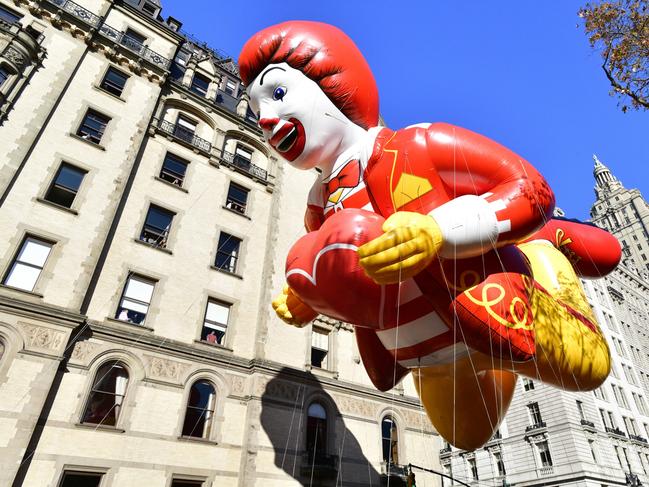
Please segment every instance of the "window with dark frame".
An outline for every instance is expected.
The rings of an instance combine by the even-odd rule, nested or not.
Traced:
[[[542,423],[542,417],[540,411],[540,409],[538,403],[534,402],[527,405],[530,417],[531,423],[533,425],[538,425]]]
[[[203,487],[204,485],[204,481],[195,480],[181,479],[173,479],[170,487]]]
[[[164,180],[179,187],[182,187],[189,162],[171,153],[167,152],[164,159],[159,177]]]
[[[473,480],[479,480],[478,471],[476,462],[475,458],[467,458],[467,461],[469,465],[469,469],[470,469]]]
[[[122,37],[122,43],[128,47],[137,51],[141,50],[144,46],[145,40],[146,42],[146,37],[136,32],[130,28],[127,28]]]
[[[0,19],[12,24],[18,23],[22,16],[7,8],[1,5],[0,6]]]
[[[57,172],[55,177],[44,198],[49,201],[64,207],[71,208],[86,172],[86,171],[66,163],[62,163]]]
[[[131,275],[127,280],[116,315],[116,319],[139,325],[144,323],[147,314],[155,284],[155,282],[139,276]]]
[[[307,410],[306,439],[306,449],[309,461],[326,457],[327,455],[327,415],[326,410],[318,401],[310,404]]]
[[[39,277],[52,248],[53,244],[49,242],[30,236],[26,236],[23,241],[17,254],[14,258],[10,267],[3,281],[4,285],[32,292]]]
[[[530,379],[525,377],[523,378],[523,382],[524,390],[527,391],[534,390],[534,381]]]
[[[59,487],[98,487],[102,479],[103,475],[102,473],[75,471],[64,471]]]
[[[190,87],[191,91],[203,97],[207,97],[208,87],[209,89],[210,80],[205,76],[199,73],[195,73]]]
[[[382,445],[382,456],[383,460],[386,464],[399,465],[398,444],[398,431],[397,424],[391,416],[385,416],[381,423]]]
[[[235,96],[236,87],[236,83],[232,80],[229,78],[225,78],[224,87],[224,92],[232,96]]]
[[[117,96],[121,96],[129,76],[113,67],[109,67],[100,85],[101,88]]]
[[[498,472],[498,475],[502,477],[506,475],[506,471],[503,459],[502,457],[502,453],[500,451],[494,450],[492,454],[494,458]]]
[[[110,118],[91,109],[89,109],[84,118],[76,134],[80,137],[96,144],[100,143],[106,127],[110,119]]]
[[[197,127],[197,122],[194,121],[184,116],[179,115],[174,130],[174,135],[180,139],[190,143],[192,143]]]
[[[148,211],[140,236],[140,240],[155,247],[166,248],[169,233],[174,213],[155,205],[151,204]]]
[[[192,385],[190,390],[182,432],[182,436],[208,439],[210,436],[215,406],[215,388],[208,380],[199,380]]]
[[[214,299],[209,299],[207,304],[206,309],[203,327],[201,333],[201,340],[213,344],[224,345],[225,341],[225,336],[227,329],[230,309],[231,305]]]
[[[329,339],[329,335],[327,331],[316,328],[312,329],[311,358],[311,366],[324,369],[328,368]]]
[[[11,74],[11,73],[4,65],[0,65],[0,88],[4,84]]]
[[[111,361],[104,364],[97,370],[87,402],[81,423],[85,423],[108,426],[116,426],[122,409],[129,380],[129,375],[125,365],[118,361]]]
[[[246,209],[249,191],[248,189],[241,186],[233,182],[230,182],[227,197],[226,204],[226,208],[230,209],[241,214],[246,214]]]
[[[539,453],[540,460],[543,467],[549,467],[553,465],[548,443],[546,439],[546,441],[541,441],[535,444]]]
[[[221,231],[216,256],[215,267],[222,270],[232,273],[236,273],[240,251],[240,247],[242,240],[227,233]]]
[[[155,5],[145,2],[142,7],[142,10],[146,13],[152,16],[156,15],[157,11],[157,7]]]

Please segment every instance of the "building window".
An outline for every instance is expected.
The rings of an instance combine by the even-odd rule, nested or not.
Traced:
[[[144,323],[154,288],[154,282],[138,276],[130,276],[127,281],[117,312],[117,319],[131,323],[140,324]]]
[[[236,273],[240,249],[240,247],[242,240],[224,232],[221,232],[219,239],[215,264],[216,268],[232,273]]]
[[[5,277],[3,284],[20,289],[32,292],[53,246],[53,244],[30,236],[27,236],[24,240],[17,255],[13,261],[9,271]]]
[[[498,472],[498,476],[502,477],[506,475],[506,471],[501,451],[495,450],[492,453],[496,467]]]
[[[103,135],[110,118],[93,110],[88,110],[76,135],[84,139],[92,142],[96,144],[99,144]]]
[[[307,412],[306,445],[306,450],[310,460],[326,457],[327,448],[327,414],[325,409],[319,402],[314,402],[309,405]]]
[[[140,237],[140,240],[156,247],[166,248],[170,228],[174,215],[174,213],[154,205],[150,205]]]
[[[249,191],[249,190],[235,183],[231,182],[229,186],[227,198],[226,203],[226,208],[231,209],[241,214],[246,214],[246,209]]]
[[[207,97],[208,87],[209,89],[210,80],[206,77],[199,73],[195,73],[194,77],[193,77],[190,89],[195,93],[203,97]]]
[[[547,440],[536,443],[536,446],[542,466],[547,467],[552,466],[553,464]]]
[[[236,83],[232,80],[229,78],[225,78],[224,81],[224,92],[228,94],[228,95],[235,96],[236,88]]]
[[[4,84],[11,74],[11,72],[4,66],[0,66],[0,88]]]
[[[530,419],[532,425],[539,425],[542,423],[542,419],[538,403],[534,402],[527,405]]]
[[[393,418],[387,415],[381,422],[382,442],[382,449],[383,461],[388,465],[392,464],[397,465],[399,464],[398,446],[398,434],[397,425]]]
[[[312,331],[311,354],[311,366],[325,369],[328,368],[329,340],[329,333],[324,330],[314,328]]]
[[[155,5],[148,3],[145,2],[142,7],[142,10],[146,13],[152,16],[155,16],[157,12],[157,8]]]
[[[10,10],[5,7],[0,5],[0,21],[4,20],[10,24],[18,23],[22,16]]]
[[[589,439],[588,442],[592,458],[595,463],[599,462],[598,461],[596,453],[596,448],[595,441],[591,439]]]
[[[470,472],[473,480],[479,480],[477,465],[476,460],[475,458],[467,458],[467,460]]]
[[[531,379],[524,377],[522,381],[523,383],[524,390],[527,391],[534,390],[534,383]]]
[[[122,408],[129,379],[129,375],[125,366],[120,361],[112,361],[104,364],[97,370],[82,420],[83,423],[112,426],[117,424]]]
[[[576,403],[579,414],[581,420],[585,420],[586,418],[583,406],[583,402],[578,400],[577,399]]]
[[[197,122],[194,121],[179,114],[174,130],[174,135],[180,139],[190,143],[193,141],[197,127]]]
[[[203,487],[204,485],[204,481],[195,480],[177,479],[173,479],[170,487]]]
[[[58,487],[99,487],[103,474],[91,472],[83,472],[65,471]]]
[[[78,191],[86,171],[66,163],[62,163],[52,183],[44,198],[49,201],[64,207],[71,208],[76,195]]]
[[[229,319],[230,305],[222,302],[210,299],[207,304],[203,327],[201,333],[201,340],[214,344],[224,345],[224,340]]]
[[[138,51],[143,48],[144,44],[146,40],[146,37],[136,32],[130,28],[127,28],[122,37],[122,44],[134,50]]]
[[[235,164],[239,167],[245,168],[249,168],[251,164],[253,151],[249,149],[238,144],[235,149]]]
[[[209,438],[212,426],[215,403],[215,388],[211,383],[205,380],[199,380],[193,384],[190,390],[182,432],[182,436],[200,438]]]
[[[188,162],[171,153],[167,153],[164,160],[160,174],[160,178],[177,186],[182,187],[184,180],[188,163]]]
[[[101,83],[100,87],[105,90],[119,97],[122,93],[124,89],[127,80],[129,76],[118,70],[112,67],[110,67],[107,71]]]

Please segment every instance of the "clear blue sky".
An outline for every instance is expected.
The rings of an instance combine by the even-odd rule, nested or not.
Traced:
[[[315,20],[331,23],[343,29],[358,45],[371,66],[379,87],[382,113],[388,126],[395,129],[418,122],[445,121],[479,132],[505,145],[527,159],[545,175],[557,195],[557,202],[569,216],[586,219],[593,200],[592,153],[596,154],[628,188],[637,187],[649,199],[649,112],[622,113],[608,94],[609,86],[600,66],[601,58],[589,46],[576,12],[584,2],[565,0],[559,2],[483,1],[347,1],[329,0],[325,2],[303,0],[265,1],[162,0],[163,16],[171,15],[182,21],[184,29],[236,58],[248,37],[264,27],[286,20]]]

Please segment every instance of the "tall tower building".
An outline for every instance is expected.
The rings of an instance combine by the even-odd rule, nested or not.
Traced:
[[[591,209],[592,222],[614,234],[619,239],[623,249],[623,263],[628,267],[634,268],[643,273],[649,271],[649,206],[638,189],[627,189],[594,154],[593,158],[595,162],[593,173],[596,181],[595,190],[596,200]]]

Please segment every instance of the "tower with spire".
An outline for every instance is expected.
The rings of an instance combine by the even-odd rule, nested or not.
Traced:
[[[610,170],[597,156],[593,154],[594,166],[593,173],[596,183],[594,187],[596,198],[590,212],[593,223],[611,232],[619,239],[623,249],[623,263],[642,272],[649,271],[649,206],[638,189],[628,189],[614,176]]]

